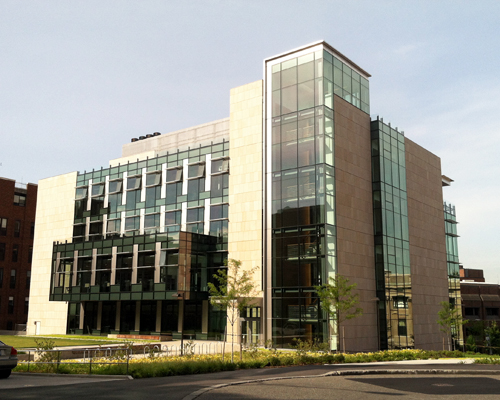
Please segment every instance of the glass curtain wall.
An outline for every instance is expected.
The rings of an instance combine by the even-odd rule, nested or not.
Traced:
[[[374,218],[376,290],[377,290],[380,345],[381,349],[391,349],[410,348],[414,347],[413,332],[411,278],[409,245],[408,220],[406,184],[405,153],[405,138],[403,134],[392,128],[378,119],[371,123],[373,200]]]
[[[271,191],[267,194],[270,235],[268,258],[270,266],[272,337],[275,344],[280,347],[290,347],[294,339],[326,341],[328,333],[332,335],[331,343],[335,347],[337,334],[333,325],[321,311],[314,286],[326,283],[336,272],[335,166],[334,161],[334,95],[338,96],[365,112],[369,114],[369,89],[368,80],[323,46],[320,45],[267,62],[267,96],[266,145],[268,150],[267,181]]]
[[[456,211],[454,205],[448,204],[445,201],[444,206],[444,215],[446,239],[447,261],[448,271],[449,293],[449,298],[450,304],[453,304],[457,310],[460,316],[462,313],[462,307],[460,291],[459,259],[458,252],[458,241]],[[463,345],[463,332],[461,328],[454,326],[452,330],[453,339]]]
[[[314,286],[322,284],[327,278],[327,271],[335,273],[335,210],[333,151],[333,103],[331,97],[327,100],[324,93],[324,52],[320,50],[268,66],[272,73],[272,119],[267,123],[272,162],[270,167],[272,186],[270,197],[271,202],[272,254],[272,339],[278,347],[289,347],[295,339],[307,340],[318,339],[322,341],[327,338],[326,321],[321,313]],[[333,245],[326,246],[327,241]]]

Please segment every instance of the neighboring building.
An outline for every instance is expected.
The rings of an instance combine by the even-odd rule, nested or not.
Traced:
[[[0,178],[0,330],[24,330],[28,316],[29,295],[36,205],[37,197],[37,185],[29,184],[25,185],[6,178]]]
[[[441,302],[450,300],[440,158],[413,142],[381,119],[370,120],[368,73],[326,43],[321,41],[265,60],[264,79],[230,90],[230,118],[163,135],[148,135],[123,146],[123,158],[112,160],[109,167],[82,173],[73,172],[40,181],[29,330],[38,333],[154,333],[187,331],[199,338],[220,338],[224,331],[225,317],[208,303],[207,283],[228,258],[240,260],[245,268],[261,267],[254,277],[261,293],[243,317],[243,330],[253,340],[271,339],[280,347],[288,347],[295,338],[337,341],[336,328],[320,308],[314,287],[341,273],[358,286],[363,316],[344,323],[347,351],[404,348],[441,349],[443,340],[436,321]]]
[[[460,267],[460,271],[459,269],[460,277],[460,281],[463,282],[485,282],[484,274],[483,270],[479,269],[464,268],[461,264]]]
[[[499,309],[500,311],[500,287],[498,284],[482,282],[469,282],[465,281],[461,283],[461,287],[463,303],[463,314],[465,318],[472,322],[477,321],[498,321],[500,318]]]

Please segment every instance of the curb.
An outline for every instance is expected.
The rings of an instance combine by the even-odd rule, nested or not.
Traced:
[[[438,374],[459,375],[500,375],[500,370],[464,370],[442,369],[411,369],[407,370],[401,369],[387,369],[383,370],[351,370],[333,371],[318,375],[298,376],[294,376],[267,378],[256,379],[220,384],[200,389],[184,397],[182,400],[193,400],[205,393],[220,388],[251,383],[290,379],[311,378],[317,378],[335,376],[373,375],[379,375],[383,374],[390,375],[434,375]]]
[[[19,372],[14,372],[13,370],[12,375],[20,375],[41,376],[50,378],[53,377],[68,377],[84,379],[90,379],[88,378],[96,379],[119,380],[133,380],[134,378],[129,375],[110,375],[88,374],[67,374],[45,373]]]

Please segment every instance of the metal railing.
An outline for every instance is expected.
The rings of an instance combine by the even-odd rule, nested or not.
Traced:
[[[20,360],[20,365],[27,364],[27,372],[33,372],[32,365],[47,365],[46,372],[60,373],[61,366],[68,365],[74,365],[83,366],[88,365],[88,374],[92,374],[92,367],[98,365],[122,365],[126,366],[126,375],[129,371],[129,364],[132,354],[132,349],[128,348],[103,348],[99,349],[75,349],[27,350],[19,354],[22,358],[23,353],[28,355],[27,360]]]
[[[46,365],[45,372],[59,373],[65,371],[61,371],[61,366],[69,365],[88,366],[88,368],[84,368],[88,374],[93,374],[92,369],[99,365],[124,365],[127,375],[129,372],[129,365],[132,358],[136,359],[147,358],[202,355],[207,354],[219,354],[230,351],[231,343],[218,342],[198,343],[189,340],[184,343],[183,349],[177,344],[168,345],[154,344],[149,344],[126,347],[110,347],[75,349],[26,350],[23,353],[28,356],[26,360],[20,360],[20,365],[27,364],[27,372],[34,372],[33,369],[40,370],[32,366]],[[20,352],[20,358],[25,356]],[[236,342],[234,346],[240,346]]]

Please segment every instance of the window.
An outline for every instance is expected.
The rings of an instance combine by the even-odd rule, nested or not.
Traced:
[[[81,200],[87,198],[87,192],[88,188],[86,186],[84,187],[80,187],[76,188],[76,200]]]
[[[10,279],[10,286],[9,284],[10,289],[15,289],[16,285],[16,270],[14,269],[11,270]]]
[[[179,211],[169,211],[165,213],[165,231],[170,232],[176,231],[180,230],[181,219],[182,211],[178,210]]]
[[[16,220],[15,222],[14,229],[14,237],[18,238],[19,236],[20,238],[21,226],[21,222],[20,220]]]
[[[12,262],[16,262],[18,261],[19,253],[19,245],[15,244],[13,245],[12,254]]]
[[[146,187],[150,187],[160,185],[161,183],[161,172],[154,172],[146,175]]]
[[[128,177],[127,180],[127,190],[136,190],[141,188],[141,176],[134,176],[132,177]]]
[[[465,310],[465,315],[468,316],[479,316],[479,308],[477,307],[466,307]]]
[[[98,221],[96,222],[90,223],[89,230],[89,237],[90,237],[95,240],[100,240],[98,239],[102,238],[102,221]]]
[[[180,167],[175,167],[177,168],[167,169],[166,174],[166,183],[170,183],[177,182],[182,180],[182,173],[183,169]]]
[[[160,225],[160,214],[156,213],[157,214],[151,214],[145,215],[144,224],[144,229],[146,230],[150,230],[155,231]]]
[[[144,253],[139,253],[138,258],[137,279],[137,283],[142,285],[142,291],[152,291],[154,288],[154,274],[155,270],[154,266],[155,262],[155,252],[142,252]]]
[[[92,185],[92,190],[91,195],[92,197],[105,195],[104,194],[104,184],[102,183],[98,184],[96,184]]]
[[[179,183],[175,183],[167,184],[166,187],[166,204],[170,205],[171,204],[176,204],[177,200],[177,197],[181,195],[182,191],[182,184],[180,181]]]
[[[25,297],[24,308],[24,314],[28,314],[29,304],[29,297]]]
[[[30,289],[31,275],[31,271],[27,271],[26,274],[26,289]]]
[[[401,336],[407,336],[407,329],[406,320],[402,319],[398,321],[398,335]]]
[[[121,219],[113,219],[107,221],[107,231],[106,229],[107,236],[109,236],[115,234],[119,235],[121,231]]]
[[[3,268],[0,268],[0,288],[2,288],[3,284]]]
[[[8,304],[8,314],[13,314],[14,312],[14,297],[9,297]]]
[[[85,224],[75,224],[73,228],[73,237],[83,237],[85,236],[86,226]]]
[[[195,163],[197,164],[192,164],[188,166],[188,179],[195,178],[199,178],[204,176],[205,170],[205,164],[203,163]]]
[[[108,192],[109,194],[121,192],[122,190],[122,180],[112,180],[114,181],[109,181],[109,185]]]
[[[75,200],[75,218],[83,218],[83,215],[84,213],[87,209],[87,201],[86,199],[82,199],[80,200]]]
[[[211,221],[210,224],[210,230],[209,234],[217,238],[217,243],[227,243],[228,231],[228,221],[226,220],[218,220],[216,221]]]
[[[118,212],[118,207],[122,205],[122,193],[114,193],[108,195],[108,203],[107,207],[108,209],[108,213],[114,213]]]
[[[24,194],[14,194],[14,205],[21,206],[25,206],[26,202],[26,195]]]
[[[6,236],[7,234],[7,218],[0,218],[0,236]]]
[[[204,207],[200,207],[198,208],[192,208],[187,210],[187,218],[186,222],[188,223],[193,222],[204,221]]]
[[[108,255],[97,256],[96,263],[96,283],[100,288],[100,292],[110,292],[111,267],[112,261],[112,257]]]
[[[229,159],[225,158],[226,159],[220,159],[212,160],[211,171],[212,174],[222,173],[224,172],[228,172],[229,166]]]
[[[88,293],[90,286],[91,281],[91,277],[92,257],[79,257],[77,261],[77,280],[76,285],[80,287],[80,293]]]
[[[125,219],[125,231],[128,231],[139,230],[140,226],[140,217],[130,217]]]
[[[126,210],[128,211],[133,210],[137,208],[137,203],[141,203],[141,190],[128,190],[126,194]]]
[[[5,260],[6,244],[4,243],[0,243],[0,261],[4,261]]]
[[[499,313],[499,308],[486,308],[486,315],[489,316],[494,316],[498,317]]]
[[[95,196],[97,197],[92,197],[91,202],[91,216],[99,216],[101,213],[101,211],[104,207],[104,196]]]
[[[394,296],[393,299],[393,307],[396,308],[408,308],[408,297],[404,296]]]
[[[34,238],[35,228],[35,223],[33,222],[31,223],[30,234],[30,238],[32,239]]]
[[[225,173],[226,174],[215,175],[217,176],[212,176],[211,181],[211,197],[221,197],[223,194],[223,189],[224,189],[228,188],[229,180],[229,175]]]
[[[191,223],[186,225],[186,231],[189,232],[193,233],[204,234],[204,224],[203,222],[199,222],[197,223]]]
[[[200,200],[199,199],[199,194],[205,191],[205,181],[204,177],[199,179],[193,179],[188,181],[188,201]]]
[[[33,253],[33,248],[31,245],[29,248],[28,259],[28,263],[32,264],[30,263],[32,263]]]
[[[152,186],[146,188],[146,207],[148,208],[153,207],[156,205],[156,201],[161,199],[161,186]]]
[[[179,224],[181,223],[181,216],[182,212],[179,210],[177,211],[169,211],[165,213],[165,226]]]
[[[226,204],[220,204],[222,205],[217,205],[211,206],[210,211],[210,219],[212,220],[228,218],[228,205]]]

